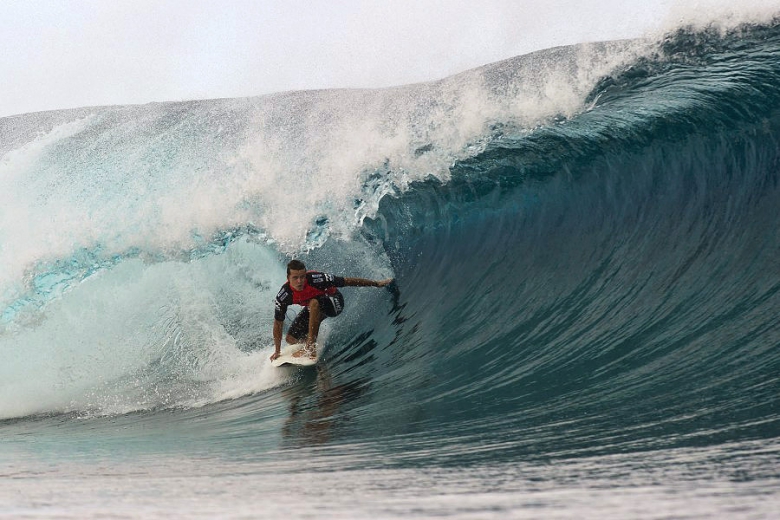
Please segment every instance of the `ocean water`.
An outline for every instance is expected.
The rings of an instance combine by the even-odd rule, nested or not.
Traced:
[[[678,29],[660,39],[598,43],[544,50],[429,83],[387,89],[289,92],[264,97],[91,108],[0,118],[0,517],[5,518],[712,518],[775,518],[780,510],[780,124],[780,24],[766,21],[749,25]],[[323,325],[324,354],[316,369],[271,369],[273,301],[289,257],[303,258],[309,267],[349,276],[396,279],[397,290],[345,287],[346,311]]]

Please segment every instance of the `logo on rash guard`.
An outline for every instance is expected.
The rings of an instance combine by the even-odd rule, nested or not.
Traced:
[[[311,273],[311,284],[320,284],[328,282],[332,282],[334,278],[332,275],[324,273],[314,272],[316,273]]]
[[[279,292],[276,297],[277,302],[282,302],[288,299],[290,295],[284,287],[279,291]]]

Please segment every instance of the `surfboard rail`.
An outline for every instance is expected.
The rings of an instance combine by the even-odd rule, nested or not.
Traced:
[[[307,353],[302,344],[296,344],[282,347],[280,356],[271,362],[272,366],[276,367],[285,366],[314,366],[319,360],[319,346],[315,344],[315,355],[313,357]]]

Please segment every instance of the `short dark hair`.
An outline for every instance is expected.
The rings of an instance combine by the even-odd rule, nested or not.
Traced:
[[[289,276],[291,271],[294,270],[305,270],[306,268],[303,262],[295,259],[290,261],[287,265],[287,276]]]

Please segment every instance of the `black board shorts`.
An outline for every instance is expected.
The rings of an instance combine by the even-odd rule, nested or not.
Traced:
[[[331,295],[323,295],[316,298],[320,304],[320,309],[323,314],[323,320],[327,317],[333,317],[337,316],[343,311],[344,303],[343,295],[338,291]],[[288,330],[288,334],[297,340],[304,338],[308,334],[310,313],[308,306],[300,311]]]

